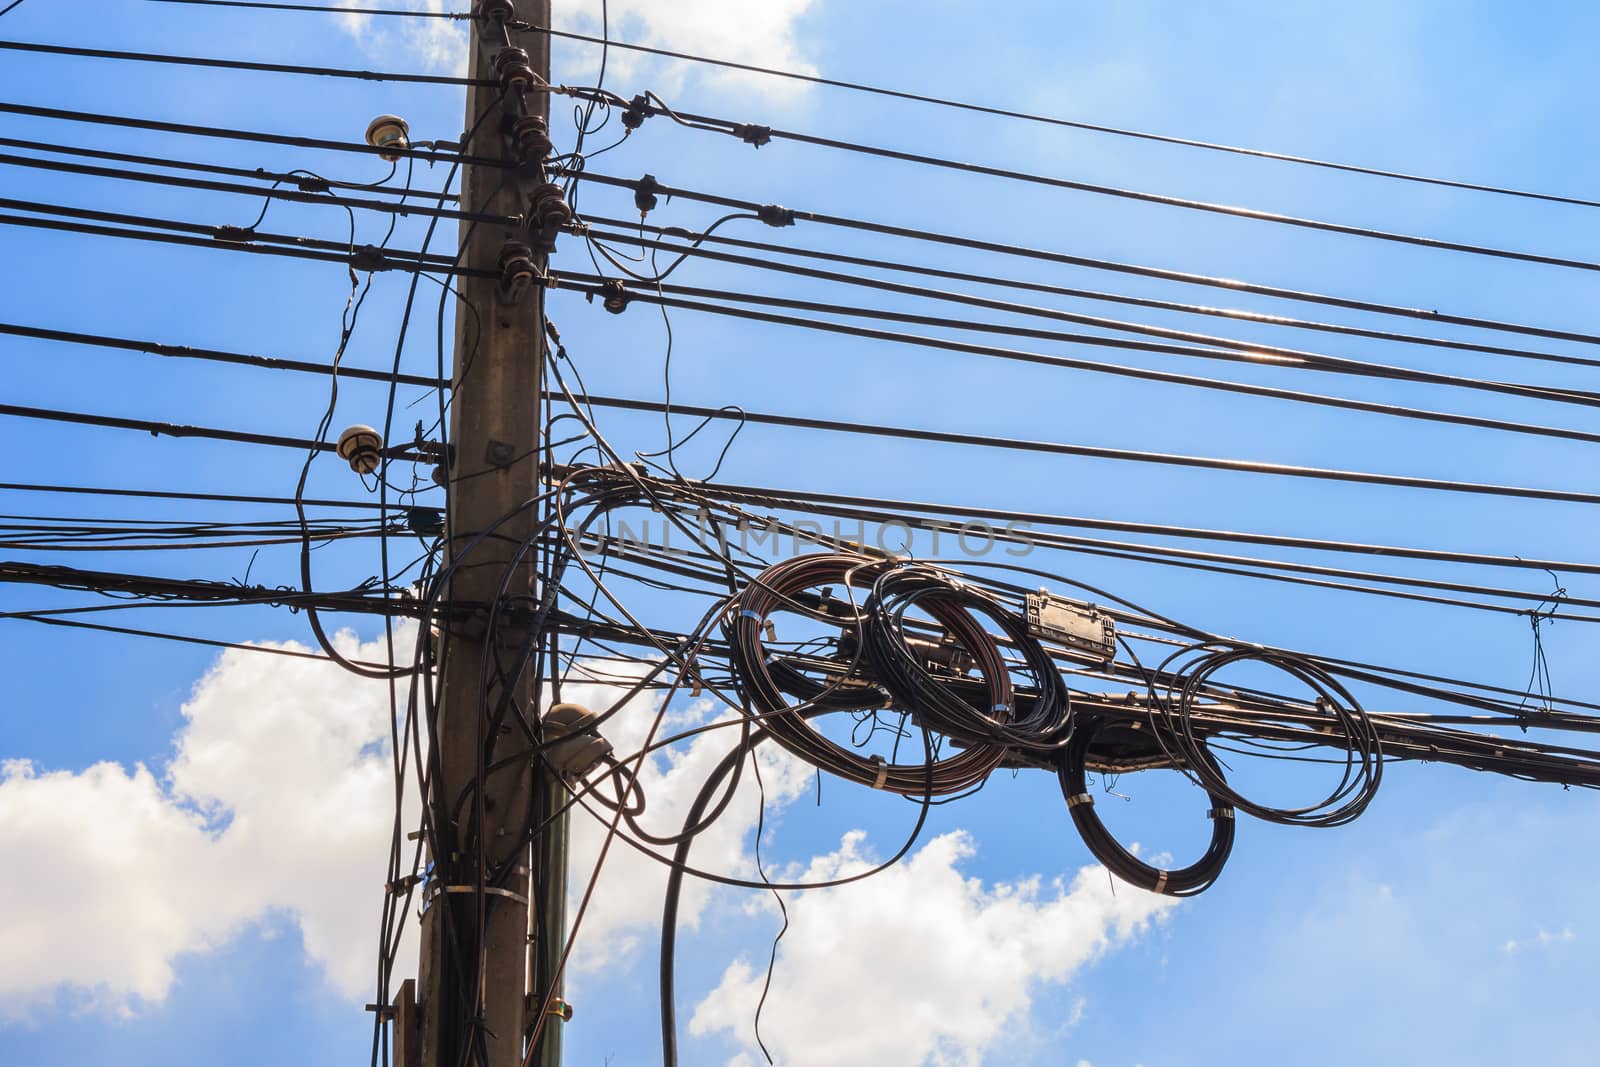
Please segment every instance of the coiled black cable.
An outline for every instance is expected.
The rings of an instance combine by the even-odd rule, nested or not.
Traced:
[[[1154,731],[1180,770],[1215,796],[1222,797],[1238,809],[1265,820],[1287,825],[1330,827],[1346,824],[1359,816],[1373,800],[1381,781],[1383,761],[1379,732],[1354,696],[1327,670],[1308,657],[1257,647],[1214,641],[1181,649],[1162,663],[1149,683],[1152,722],[1166,728]],[[1224,667],[1244,662],[1259,662],[1294,677],[1316,694],[1314,722],[1294,722],[1325,745],[1329,734],[1342,733],[1345,747],[1341,776],[1332,790],[1322,800],[1300,807],[1282,808],[1251,801],[1229,786],[1193,723],[1196,703],[1213,676]]]
[[[872,652],[874,605],[884,605],[876,581],[893,565],[861,555],[827,553],[787,559],[767,569],[730,603],[723,623],[739,688],[758,713],[775,741],[812,765],[859,784],[915,797],[925,797],[931,781],[934,796],[960,794],[981,784],[1005,757],[1004,745],[983,742],[978,720],[989,721],[987,716],[935,683],[929,686],[908,670],[892,679],[876,659],[897,655],[888,648]],[[889,763],[879,756],[865,756],[826,737],[809,720],[835,709],[820,701],[793,703],[774,678],[761,636],[769,615],[776,610],[802,610],[798,597],[820,586],[843,586],[853,607],[856,589],[873,588],[868,607],[845,614],[805,613],[850,628],[892,696],[892,704],[913,715],[923,728],[973,742],[954,754],[935,761],[931,769],[921,764]],[[1003,721],[1013,704],[1010,676],[999,648],[981,624],[950,597],[926,596],[918,602],[976,662],[985,690],[984,707],[1006,709],[994,714]],[[903,567],[911,587],[930,579],[926,568]],[[872,708],[890,703],[880,695]],[[949,591],[941,578],[939,589]]]
[[[1234,809],[1224,796],[1207,790],[1212,803],[1207,815],[1213,822],[1210,844],[1200,859],[1183,868],[1165,869],[1146,863],[1118,842],[1094,811],[1094,800],[1087,787],[1087,759],[1091,745],[1110,721],[1102,719],[1077,728],[1058,765],[1058,778],[1073,822],[1088,849],[1115,877],[1146,890],[1175,897],[1193,896],[1215,883],[1232,851],[1235,835]],[[1202,759],[1219,779],[1222,773],[1202,748]]]
[[[1070,698],[1053,661],[1019,616],[983,590],[928,567],[904,565],[884,571],[876,580],[867,607],[866,645],[871,663],[899,704],[913,710],[933,729],[963,743],[1050,750],[1063,746],[1070,732]],[[937,620],[961,648],[972,650],[982,676],[1004,678],[1002,699],[984,708],[975,708],[928,668],[928,656],[906,634],[906,612],[916,606]],[[998,646],[982,627],[982,618],[992,620],[1021,655],[1035,697],[1023,713],[1015,699],[1009,667]]]

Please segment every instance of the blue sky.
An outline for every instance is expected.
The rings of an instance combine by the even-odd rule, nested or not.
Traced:
[[[887,1034],[930,1005],[964,1022],[921,1062],[1140,1064],[1593,1061],[1591,901],[1599,873],[1593,796],[1426,765],[1392,768],[1370,813],[1339,831],[1292,830],[1247,821],[1223,880],[1205,895],[1161,912],[1075,879],[1089,863],[1048,776],[1009,777],[929,821],[927,918],[951,916],[979,932],[970,974],[1024,997],[985,1024],[949,1006],[962,992],[906,957],[873,988],[830,991],[880,1011]],[[368,1027],[345,960],[347,899],[376,905],[381,871],[345,861],[343,837],[308,835],[290,816],[322,783],[271,763],[372,695],[284,667],[249,669],[204,648],[0,621],[9,699],[0,704],[0,760],[31,762],[0,781],[14,863],[0,932],[0,1062],[54,1066],[114,1053],[121,1062],[348,1063],[365,1057]],[[618,36],[1099,123],[1584,197],[1600,151],[1588,111],[1597,13],[1585,5],[1164,3],[971,5],[700,0],[671,11],[613,3]],[[678,314],[673,315],[673,394],[684,402],[1060,441],[1561,488],[1600,489],[1581,447]],[[1589,327],[1593,275],[1436,252],[936,172],[777,142],[759,149],[652,120],[595,171],[1100,257],[1576,330]],[[1597,520],[1579,507],[747,429],[722,474],[734,482],[1560,559],[1591,560]],[[690,110],[1091,181],[1576,258],[1594,258],[1594,210],[1434,189],[613,58],[606,84],[626,97],[650,87]],[[348,287],[342,268],[4,227],[3,320],[318,360],[332,352]],[[1533,656],[1528,620],[1082,557],[1051,556],[1047,565],[1216,632],[1518,688]],[[25,103],[355,140],[378,112],[405,114],[416,137],[454,137],[462,124],[457,91],[0,53],[0,98]],[[324,381],[4,338],[5,402],[309,436],[325,402]],[[5,38],[339,66],[416,69],[450,45],[375,26],[353,34],[329,16],[195,10],[106,1],[72,24],[45,0],[28,0],[0,22]],[[298,452],[0,420],[6,481],[291,494]],[[621,902],[610,920],[610,960],[576,976],[568,1062],[632,1064],[655,1056],[653,931]],[[681,1025],[691,1063],[756,1056],[745,1026],[721,1025],[713,1002],[739,960],[763,961],[776,921],[758,898],[713,895],[684,943]],[[548,308],[595,392],[659,397],[665,348],[661,317],[642,303],[617,318],[559,291]],[[1263,300],[802,226],[778,236],[798,244],[1131,293],[1283,311]],[[0,135],[371,180],[360,159],[0,116]],[[249,223],[254,200],[3,167],[4,196],[219,223]],[[788,799],[767,856],[780,864],[830,863],[856,828],[868,855],[892,852],[907,812],[827,788],[822,810]],[[1576,411],[1478,394],[1115,354],[1117,361],[1588,429]],[[1464,374],[1591,388],[1583,372],[1486,356],[1301,333],[1284,344]],[[238,641],[308,641],[303,618],[264,609],[119,612],[120,621]],[[1195,799],[1159,783],[1124,780],[1120,828],[1155,852],[1194,845]],[[263,509],[5,493],[5,514],[260,518]],[[247,551],[86,555],[68,563],[182,576],[243,577]],[[391,360],[404,279],[378,277],[347,361],[374,368]],[[1557,690],[1585,698],[1600,680],[1582,623],[1544,630]],[[772,1015],[779,1030],[829,990],[800,930]],[[810,920],[899,944],[866,895],[823,900]],[[676,281],[806,295],[830,289],[703,263],[684,267]],[[1085,922],[1072,944],[1007,947],[1005,886],[1022,897],[1019,924]],[[278,203],[264,228],[343,239],[343,212]],[[206,745],[251,716],[261,726],[255,762],[205,763]],[[319,583],[353,585],[376,570],[364,547],[319,553]],[[426,284],[404,365],[431,370],[436,297]],[[658,419],[614,412],[606,429],[626,449],[660,446]],[[381,391],[346,382],[334,427],[381,417]],[[103,820],[40,807],[44,782],[67,798],[128,801]],[[81,597],[6,585],[0,611],[79,604]],[[557,48],[556,80],[591,84],[596,56],[578,46]],[[358,492],[347,469],[321,463],[310,492],[335,498]],[[251,580],[294,582],[292,551],[261,553]],[[140,921],[177,901],[191,925],[146,939]],[[703,226],[714,211],[672,202],[650,221]],[[627,217],[630,198],[587,187],[587,210]],[[570,26],[594,31],[600,5],[556,3]],[[569,241],[552,266],[586,273],[589,259]],[[1560,576],[1573,596],[1600,594],[1591,578]],[[1518,571],[1496,581],[1541,587],[1547,576]],[[397,244],[415,248],[422,229],[405,220]],[[351,835],[387,815],[352,814]],[[1407,573],[1462,577],[1419,562]]]

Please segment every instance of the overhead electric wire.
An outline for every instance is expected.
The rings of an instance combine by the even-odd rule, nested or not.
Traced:
[[[145,432],[157,437],[200,438],[238,443],[330,452],[336,451],[337,443],[284,436],[149,420],[137,419],[0,403],[0,417],[21,418]],[[423,460],[427,457],[408,451],[399,454],[398,458]]]
[[[0,491],[40,493],[77,494],[151,499],[282,505],[293,506],[297,500],[288,497],[164,490],[56,485],[44,483],[20,483],[0,482]],[[307,498],[301,501],[305,506],[324,508],[345,508],[379,510],[380,505],[370,501],[351,501]]]
[[[1389,332],[1339,324],[1315,322],[1238,309],[1212,307],[984,274],[737,238],[719,233],[692,233],[680,227],[664,227],[605,217],[590,216],[572,228],[581,236],[600,241],[613,241],[700,258],[982,307],[1106,328],[1283,356],[1285,360],[1251,360],[1256,363],[1335,371],[1348,367],[1348,373],[1381,376],[1384,370],[1408,370],[1240,339],[987,298],[968,293],[897,283],[884,279],[819,270],[762,258],[716,252],[701,245],[700,241],[788,256],[831,262],[1038,293],[1214,317],[1259,324],[1363,337],[1388,342],[1445,348],[1600,369],[1600,359],[1492,345],[1462,340]],[[674,245],[644,237],[643,232],[695,241],[690,245]],[[621,227],[615,232],[595,232],[592,225]],[[1478,383],[1478,379],[1455,378],[1462,383]]]
[[[256,242],[337,253],[347,259],[367,246],[357,246],[353,252],[350,241],[338,241],[260,231],[254,228],[223,224],[208,224],[42,202],[0,198],[0,207],[38,214],[107,222],[120,222],[160,230],[202,235],[222,245],[247,244]],[[448,259],[423,253],[394,252],[386,249],[376,254],[386,257],[390,255],[413,258],[415,262],[443,270],[453,265]]]
[[[757,214],[766,212],[783,225],[795,220],[1017,257],[1234,291],[1267,297],[1474,328],[1592,344],[1600,343],[1599,335],[1452,314],[1352,298],[1284,288],[1178,270],[1118,262],[922,229],[778,206],[651,182],[646,187],[658,196],[699,202]],[[580,175],[586,181],[639,192],[641,180],[619,178],[584,169]]]
[[[160,604],[201,604],[252,605],[261,604],[306,607],[320,605],[324,610],[369,613],[420,614],[422,603],[411,599],[397,600],[356,589],[333,592],[303,592],[296,588],[250,586],[224,581],[172,578],[15,561],[0,561],[0,583],[48,586],[53,588],[138,597]],[[133,600],[120,602],[123,606],[152,606]]]
[[[340,68],[266,63],[253,61],[131,51],[99,49],[34,42],[0,41],[0,50],[27,53],[205,67],[220,69],[332,77],[377,82],[394,82],[459,86],[498,86],[497,82],[487,79],[471,79],[452,76],[397,72],[365,71]]]
[[[308,5],[268,2],[245,2],[241,0],[147,0],[151,2],[234,8],[287,11],[299,11],[356,15],[395,16],[463,21],[473,19],[475,14],[464,12],[435,11],[423,9],[391,9],[356,7]],[[602,39],[594,38],[597,43]]]
[[[328,376],[337,373],[340,377],[429,388],[448,388],[451,384],[427,376],[340,365],[336,371],[329,364],[227,351],[203,347],[180,345],[0,322],[0,334],[85,346],[146,353],[166,357],[207,361]]]
[[[228,252],[238,252],[336,264],[363,271],[401,270],[416,273],[499,278],[497,271],[419,263],[413,258],[417,253],[400,250],[380,251],[370,246],[357,246],[353,252],[330,252],[287,244],[257,244],[249,241],[220,239],[173,232],[110,226],[18,215],[0,215],[0,225],[4,225],[169,244]]]
[[[736,419],[753,424],[988,448],[1099,459],[1336,481],[1392,487],[1583,504],[1600,504],[1600,493],[1521,486],[1507,486],[1424,477],[1302,466],[1256,461],[1144,451],[902,427],[755,412],[743,409],[734,414],[726,409],[673,403],[670,410],[699,418]],[[661,402],[587,394],[578,397],[582,402],[599,407],[660,413],[669,407]]]
[[[319,653],[279,648],[150,630],[23,613],[0,613],[0,620],[27,621],[49,625],[156,639],[216,648],[253,652],[333,663],[330,658]],[[373,663],[366,666],[379,666]]]
[[[162,174],[0,153],[0,164],[87,176],[257,197],[301,203],[369,210],[402,216],[417,216],[483,222],[495,225],[515,226],[520,224],[520,219],[453,208],[406,204],[399,199],[391,200],[346,196],[331,192],[308,192],[297,189],[264,187],[206,179]]]
[[[1600,574],[1600,563],[1540,559],[1333,540],[1062,515],[961,504],[929,503],[782,488],[760,487],[714,482],[696,483],[696,490],[718,497],[762,503],[829,504],[882,509],[885,513],[968,516],[999,521],[1095,529],[1179,538],[1259,544],[1268,546],[1543,571]]]
[[[517,28],[559,38],[678,60],[986,115],[1110,135],[1433,186],[1585,207],[1600,207],[1600,201],[1590,199],[1405,172],[1137,130],[1022,111],[805,73],[710,57],[684,51],[651,46],[523,23]],[[439,18],[464,20],[474,16],[461,13],[262,2],[258,0],[151,0],[164,3],[275,10]]]
[[[1377,588],[1367,583],[1395,585],[1530,602],[1541,606],[1550,600],[1549,592],[1511,589],[1466,583],[1163,546],[1030,531],[1020,532],[984,530],[985,543],[1010,543],[1224,574],[1335,590],[1430,602],[1443,605],[1527,616],[1537,609]],[[813,505],[818,513],[862,521],[899,521],[914,529],[952,531],[948,522],[904,512],[890,513],[871,506],[859,509]],[[1600,622],[1600,616],[1579,615],[1551,608],[1538,613],[1571,621]],[[1561,605],[1600,608],[1600,600],[1562,596]]]
[[[132,163],[163,168],[227,175],[258,180],[296,184],[304,192],[315,192],[330,189],[357,189],[371,191],[403,192],[408,196],[445,201],[457,201],[459,197],[449,192],[424,190],[404,190],[381,183],[363,183],[321,178],[303,170],[298,173],[270,171],[262,167],[250,168],[134,153],[118,152],[73,145],[0,137],[0,146],[64,155]]]
[[[167,121],[80,111],[0,101],[0,112],[53,120],[145,130],[189,136],[272,144],[322,151],[334,151],[380,158],[389,155],[432,162],[456,162],[500,170],[508,168],[505,160],[441,151],[434,147],[371,146],[363,142],[337,140]]]
[[[1047,331],[990,323],[966,322],[939,317],[840,304],[675,285],[662,285],[630,293],[629,298],[681,309],[765,322],[771,324],[1080,371],[1364,412],[1369,414],[1600,444],[1600,432],[1526,423],[1370,401],[1058,355],[1051,355],[932,336],[910,334],[833,322],[820,318],[783,315],[668,295],[678,293],[737,303],[762,304],[817,313],[860,317],[990,333],[1009,334],[1074,343],[1203,356],[1207,351]],[[1600,397],[1580,399],[1581,393],[1508,386],[1502,391],[1559,402],[1600,406]],[[604,296],[605,277],[577,274],[559,274],[563,287],[588,295]]]
[[[1268,223],[1431,249],[1592,272],[1600,271],[1600,262],[1564,257],[1404,233],[1145,191],[1116,187],[885,147],[764,126],[759,127],[759,136],[981,176]],[[687,127],[748,139],[752,125],[718,117],[701,115],[635,101],[634,107],[650,114],[670,117]],[[619,98],[611,101],[614,106],[628,107],[628,102]],[[574,93],[582,99],[588,91],[579,90]]]
[[[1530,602],[1542,607],[1550,593],[1324,566],[1288,561],[1029,531],[1019,532],[989,528],[980,532],[985,544],[1008,543],[1325,589],[1381,596],[1526,617],[1532,614],[1579,622],[1600,622],[1600,618],[1551,608],[1546,610],[1383,588],[1392,585]],[[870,500],[860,508],[787,502],[789,506],[807,514],[849,518],[858,522],[863,532],[869,523],[897,522],[914,529],[965,536],[949,521],[909,512],[889,510]],[[602,551],[647,561],[652,568],[674,570],[655,555],[635,556],[626,543],[610,537],[596,545]],[[1563,595],[1559,604],[1580,607],[1600,607],[1600,601]],[[759,493],[744,497],[772,504],[780,501],[772,494]],[[700,483],[695,486],[716,496],[715,487]],[[678,568],[675,573],[694,575],[693,571]]]

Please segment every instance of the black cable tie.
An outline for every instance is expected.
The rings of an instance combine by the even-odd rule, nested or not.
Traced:
[[[771,127],[754,124],[739,124],[734,126],[731,132],[745,142],[758,149],[771,141],[772,135]]]
[[[213,231],[212,236],[215,240],[233,243],[249,243],[253,241],[255,236],[252,230],[245,227],[230,225],[219,225]]]
[[[296,178],[296,184],[301,191],[311,193],[326,193],[331,191],[330,183],[327,179],[316,176],[301,176]]]
[[[779,228],[794,225],[796,220],[794,211],[776,204],[767,204],[758,208],[756,214],[760,220],[770,226]]]

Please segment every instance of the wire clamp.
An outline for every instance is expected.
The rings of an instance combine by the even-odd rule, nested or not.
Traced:
[[[1218,819],[1232,819],[1235,817],[1233,807],[1224,807],[1210,808],[1206,813],[1207,818],[1215,820]]]
[[[469,894],[476,895],[480,892],[479,887],[472,885],[450,885],[440,886],[435,882],[426,895],[431,900],[442,894]],[[503,888],[492,886],[485,886],[480,890],[485,894],[495,895],[512,900],[525,906],[529,904],[528,897]]]
[[[730,131],[742,141],[757,149],[771,141],[772,137],[772,130],[768,126],[753,124],[737,124]]]
[[[353,270],[369,272],[378,272],[392,269],[393,263],[377,248],[369,244],[357,249],[349,259],[349,265]]]
[[[794,211],[776,204],[761,205],[757,210],[756,214],[759,220],[772,227],[779,228],[791,226],[795,224],[796,219]]]
[[[630,132],[637,130],[652,113],[652,109],[646,96],[641,93],[633,98],[621,115],[620,120],[625,129]]]
[[[420,875],[412,874],[387,883],[386,888],[391,895],[398,896],[403,895],[423,881]]]
[[[654,175],[646,173],[636,182],[634,188],[634,201],[642,219],[658,206],[657,193],[661,191],[661,187]]]
[[[888,764],[882,756],[874,754],[870,758],[876,769],[876,775],[871,787],[876,790],[882,790],[887,782]]]
[[[626,310],[631,298],[622,279],[612,279],[604,282],[600,291],[602,298],[602,306],[609,313],[619,315]]]

